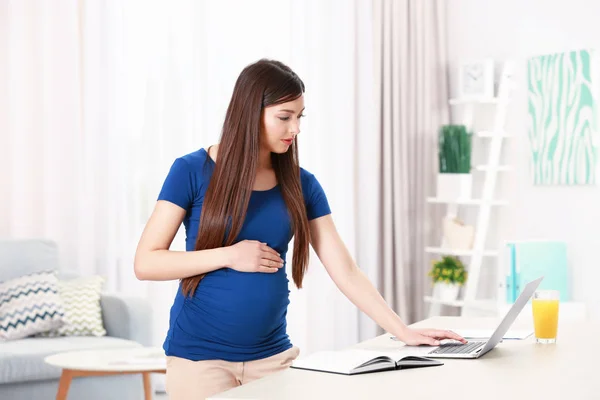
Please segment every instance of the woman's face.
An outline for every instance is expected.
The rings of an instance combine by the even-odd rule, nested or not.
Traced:
[[[303,95],[295,100],[267,107],[263,110],[262,119],[262,127],[260,136],[261,147],[271,152],[282,154],[286,152],[292,144],[296,137],[300,132],[300,122],[304,108],[304,99]]]

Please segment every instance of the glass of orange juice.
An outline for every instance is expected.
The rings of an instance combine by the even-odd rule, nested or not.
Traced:
[[[559,291],[555,290],[541,290],[535,292],[532,301],[533,314],[536,343],[547,344],[551,344],[556,342],[558,325],[559,305]]]

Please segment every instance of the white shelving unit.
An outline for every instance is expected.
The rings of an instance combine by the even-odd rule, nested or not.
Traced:
[[[476,136],[482,138],[493,138],[497,137],[506,138],[511,138],[513,135],[507,133],[503,131],[494,132],[490,131],[480,131],[475,133]]]
[[[474,166],[473,171],[485,174],[480,198],[466,199],[441,199],[434,197],[428,197],[426,202],[437,204],[441,203],[446,204],[446,217],[457,217],[460,206],[473,206],[478,207],[473,248],[469,250],[457,250],[449,248],[443,239],[440,247],[426,247],[425,252],[443,255],[452,255],[468,258],[465,263],[467,267],[469,274],[463,293],[463,298],[451,301],[441,301],[435,288],[432,296],[425,296],[424,301],[430,304],[429,316],[440,315],[441,306],[459,307],[462,315],[481,315],[481,311],[489,311],[495,314],[498,310],[498,302],[489,300],[476,300],[481,269],[497,263],[482,263],[487,258],[498,257],[498,250],[484,248],[488,232],[492,207],[503,206],[508,204],[507,200],[494,198],[498,173],[511,171],[511,166],[500,163],[503,140],[512,137],[505,130],[505,122],[512,84],[510,79],[512,64],[506,64],[499,87],[498,97],[488,98],[462,99],[452,99],[448,102],[452,105],[463,107],[463,123],[468,129],[472,129],[473,123],[473,116],[477,107],[483,105],[495,107],[492,129],[488,130],[475,132],[475,136],[484,139],[489,147],[487,164]]]
[[[458,250],[450,248],[438,247],[426,247],[425,250],[427,253],[449,255],[461,256],[466,257],[472,257],[477,254],[474,250]],[[499,252],[492,250],[486,250],[481,253],[481,256],[490,257],[497,257]]]
[[[474,302],[471,305],[463,300],[447,301],[443,301],[436,298],[432,296],[425,296],[425,301],[432,304],[437,304],[449,306],[462,308],[466,306],[481,311],[489,311],[495,313],[498,309],[498,303],[494,300],[482,300]]]
[[[479,165],[474,168],[478,171],[486,172],[487,171],[494,170],[497,172],[507,172],[512,171],[512,166],[505,165],[501,165],[494,167],[487,165]]]

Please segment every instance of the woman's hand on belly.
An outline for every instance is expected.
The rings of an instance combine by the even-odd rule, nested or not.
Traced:
[[[230,268],[240,272],[250,272],[275,273],[284,265],[284,261],[277,252],[265,244],[257,241],[244,240],[226,248],[228,252]]]

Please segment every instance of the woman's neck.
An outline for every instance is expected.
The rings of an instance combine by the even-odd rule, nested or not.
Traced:
[[[258,168],[261,169],[272,169],[271,153],[272,152],[267,149],[265,149],[261,148],[259,152],[258,164]]]

